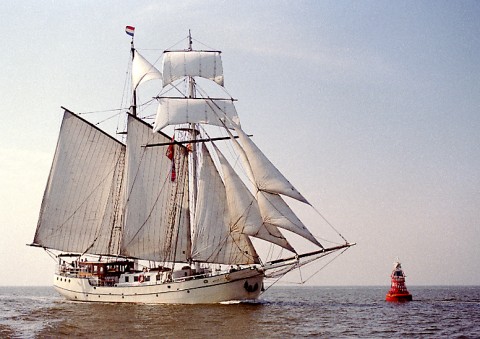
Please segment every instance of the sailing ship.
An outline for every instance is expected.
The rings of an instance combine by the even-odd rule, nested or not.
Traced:
[[[295,214],[283,197],[289,197],[311,206],[305,197],[286,179],[243,130],[232,97],[211,97],[198,83],[203,81],[211,87],[224,89],[224,76],[220,50],[194,49],[190,32],[187,49],[164,50],[161,71],[140,54],[134,45],[134,27],[127,26],[126,31],[131,37],[131,70],[132,102],[126,114],[126,134],[111,135],[65,107],[57,145],[42,203],[35,235],[31,245],[43,248],[57,261],[53,284],[56,290],[69,300],[96,302],[173,303],[188,304],[256,300],[265,289],[264,280],[282,276],[288,272],[333,253],[340,254],[354,244],[343,238],[332,247],[324,247]],[[142,105],[137,103],[137,88],[147,81],[156,79],[163,84],[156,98],[158,106],[154,122],[137,112]],[[263,240],[289,254],[268,261],[262,260],[253,238]],[[292,246],[280,229],[299,236],[316,248],[305,253]],[[227,143],[237,154],[232,162],[221,150],[221,143]],[[214,136],[208,127],[221,132],[220,136]],[[174,127],[170,135],[164,131]],[[166,95],[173,92],[179,95]]]

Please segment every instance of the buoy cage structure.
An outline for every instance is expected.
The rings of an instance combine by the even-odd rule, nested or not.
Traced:
[[[405,285],[405,275],[401,267],[400,262],[396,261],[394,264],[394,268],[391,274],[391,287],[389,291],[386,295],[386,301],[391,302],[401,302],[412,301],[412,296],[407,289]]]

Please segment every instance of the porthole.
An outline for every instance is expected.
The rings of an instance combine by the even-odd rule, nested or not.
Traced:
[[[204,280],[204,283],[208,283],[208,280]]]

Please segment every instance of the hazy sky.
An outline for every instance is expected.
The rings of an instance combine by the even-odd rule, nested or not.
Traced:
[[[324,270],[311,283],[323,285],[388,285],[393,260],[399,256],[407,275],[407,285],[442,284],[480,284],[480,5],[477,1],[77,1],[13,1],[2,3],[0,18],[2,33],[1,63],[0,186],[0,285],[50,285],[55,263],[43,250],[24,246],[33,240],[39,210],[62,118],[62,105],[78,113],[120,108],[129,57],[130,40],[123,30],[126,25],[136,26],[136,46],[140,49],[165,49],[185,38],[190,28],[195,39],[223,52],[225,85],[231,95],[239,99],[237,107],[244,130],[254,135],[254,140],[291,181],[348,240],[358,243]],[[153,51],[145,50],[146,57],[155,57]]]

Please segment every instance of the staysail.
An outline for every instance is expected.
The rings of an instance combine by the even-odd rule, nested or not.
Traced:
[[[258,191],[256,196],[264,223],[273,225],[290,231],[310,241],[319,247],[323,247],[302,222],[282,198],[281,195]]]
[[[115,255],[119,252],[118,248],[123,220],[121,204],[125,146],[96,127],[74,114],[66,110],[63,119],[53,162],[42,203],[38,224],[33,244],[44,247],[64,251],[81,253],[108,254]]]
[[[308,202],[284,176],[280,172],[251,140],[239,126],[236,126],[235,129],[240,139],[243,148],[247,156],[254,178],[256,185],[259,190],[271,193],[282,194],[308,204]]]
[[[126,200],[125,225],[121,250],[122,255],[163,262],[187,262],[190,256],[191,247],[190,234],[190,219],[188,197],[187,152],[184,146],[173,145],[173,153],[170,157],[166,155],[167,147],[144,147],[152,143],[167,143],[171,140],[166,135],[159,133],[152,133],[150,125],[135,117],[129,115],[128,126],[126,164],[127,173],[126,184]]]
[[[230,227],[236,231],[271,242],[291,251],[295,252],[292,247],[278,229],[273,225],[264,223],[260,211],[258,204],[255,198],[248,189],[241,179],[228,162],[218,148],[215,147],[223,171],[226,193],[226,201],[228,205],[230,220]]]
[[[251,183],[255,186],[256,194],[255,194],[264,225],[272,227],[273,226],[283,228],[303,237],[321,248],[322,246],[299,219],[278,193],[269,193],[259,187],[268,188],[263,181],[258,182],[256,178],[262,178],[262,174],[263,167],[260,167],[260,173],[258,167],[252,167],[249,159],[247,153],[233,136],[230,131],[227,130],[236,151]],[[254,143],[243,133],[241,139],[246,143]],[[257,152],[248,152],[251,158],[256,156]],[[282,186],[287,187],[291,184],[284,181]],[[262,161],[260,158],[258,161],[252,160],[254,164]],[[269,164],[268,166],[274,166],[267,160]],[[253,146],[260,152],[257,146]]]
[[[198,191],[192,253],[192,260],[214,263],[235,264],[250,264],[259,263],[258,256],[248,236],[240,232],[233,230],[230,226],[225,187],[217,170],[205,145],[202,143],[201,152],[201,168],[198,180]]]
[[[132,61],[132,83],[133,89],[136,89],[140,84],[150,80],[157,79],[162,79],[162,73],[149,62],[139,53],[135,49],[134,53],[134,57]]]

